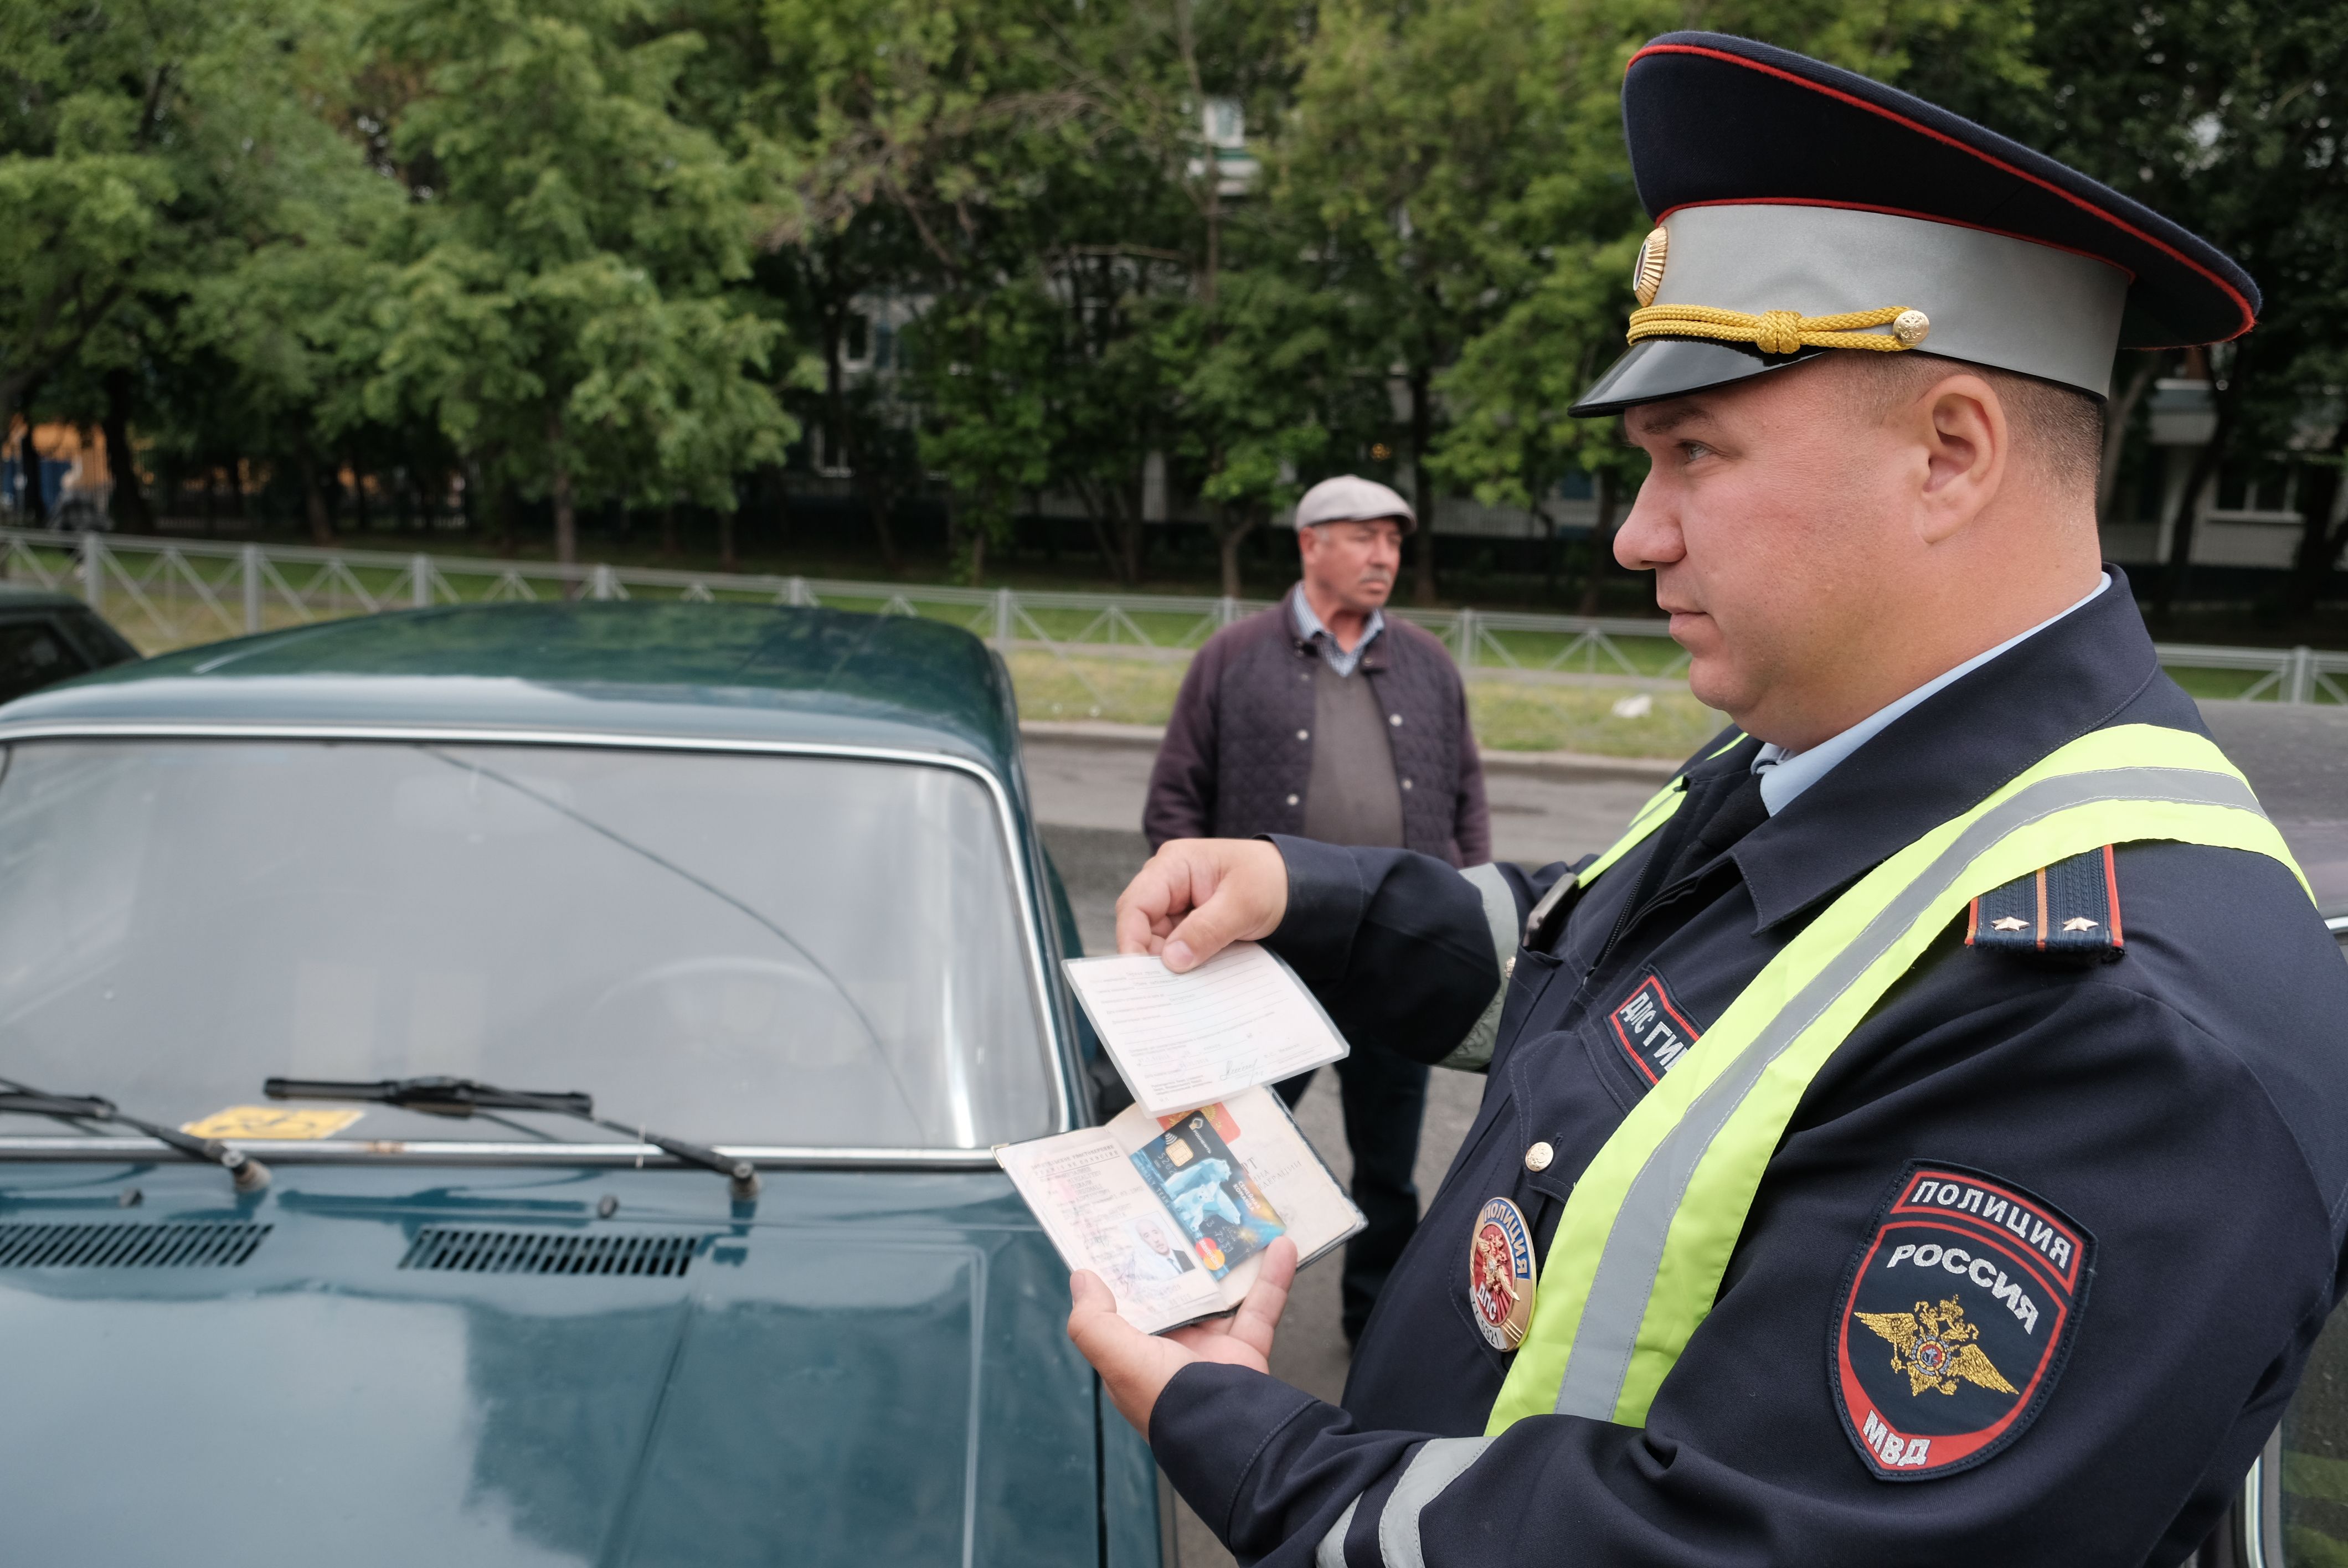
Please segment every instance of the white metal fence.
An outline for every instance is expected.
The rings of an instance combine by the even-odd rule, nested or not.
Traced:
[[[484,558],[0,529],[0,578],[75,592],[152,651],[365,613],[470,602],[638,599],[829,606],[942,619],[965,627],[1001,648],[1039,648],[1065,655],[1097,651],[1188,651],[1261,602],[1226,598],[1101,594],[844,581],[799,577],[519,562]],[[1687,661],[1655,620],[1397,607],[1396,612],[1440,637],[1464,668],[1520,671],[1571,671],[1633,678],[1674,677]],[[2158,655],[2171,670],[2202,671],[2205,694],[2295,703],[2348,703],[2348,654],[2309,650],[2161,645]]]

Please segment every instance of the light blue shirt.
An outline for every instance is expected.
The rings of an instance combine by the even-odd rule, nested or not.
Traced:
[[[1310,644],[1317,638],[1319,650],[1325,661],[1340,677],[1351,676],[1372,641],[1381,633],[1384,625],[1382,609],[1374,609],[1368,616],[1363,634],[1350,651],[1340,649],[1334,637],[1313,610],[1301,586],[1292,597],[1293,617],[1299,636]]]
[[[2111,586],[2111,578],[2105,572],[2094,590],[2056,615],[1949,670],[1825,742],[1798,753],[1789,753],[1772,743],[1764,745],[1753,763],[1753,771],[1761,775],[1760,791],[1769,815],[1776,815],[1840,762],[1894,721],[1952,682],[2082,608]]]

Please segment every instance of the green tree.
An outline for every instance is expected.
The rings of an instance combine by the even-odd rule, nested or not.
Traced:
[[[340,25],[345,14],[335,0],[100,0],[94,4],[36,3],[0,7],[0,429],[49,390],[61,413],[103,420],[127,448],[127,417],[145,359],[177,353],[176,315],[191,293],[237,270],[256,249],[299,237],[319,189],[358,178],[359,161],[312,107],[317,61],[306,41]]]
[[[1453,295],[1474,297],[1463,310],[1435,294],[1426,341],[1438,341],[1447,319],[1460,337],[1455,353],[1435,355],[1433,408],[1449,418],[1426,444],[1434,477],[1493,503],[1542,509],[1558,479],[1577,468],[1591,474],[1601,506],[1581,607],[1594,611],[1616,510],[1644,473],[1644,459],[1617,440],[1615,421],[1572,421],[1563,410],[1622,350],[1630,309],[1629,262],[1650,221],[1636,201],[1620,130],[1620,81],[1630,56],[1655,33],[1698,26],[1766,39],[1962,106],[2035,90],[2044,73],[2031,60],[2028,0],[1963,5],[1946,0],[1764,0],[1695,6],[1534,0],[1522,11],[1507,0],[1479,23],[1467,14],[1484,0],[1471,0],[1449,15],[1420,46],[1440,60],[1457,30],[1483,26],[1519,42],[1504,55],[1516,102],[1498,149],[1482,156],[1506,167],[1501,178],[1482,181],[1473,168],[1437,179],[1416,207],[1438,215],[1428,226],[1448,236],[1443,276]],[[1469,102],[1502,102],[1503,87],[1493,82],[1467,96]]]
[[[1543,168],[1567,154],[1556,133],[1567,122],[1554,85],[1526,81],[1523,45],[1539,26],[1534,0],[1456,0],[1397,6],[1334,0],[1322,7],[1299,89],[1294,129],[1282,153],[1282,192],[1323,253],[1340,260],[1346,283],[1372,300],[1378,334],[1357,344],[1364,375],[1392,368],[1406,390],[1398,444],[1408,453],[1411,485],[1422,519],[1432,523],[1438,496],[1434,456],[1440,423],[1435,380],[1536,278],[1540,238],[1527,233],[1523,206]],[[1436,590],[1432,528],[1422,530],[1416,553],[1416,598],[1431,603]]]
[[[2311,410],[2336,399],[2348,339],[2348,159],[2343,156],[2341,106],[2348,95],[2348,5],[2264,0],[2187,0],[2182,4],[2113,5],[2084,0],[2037,0],[2034,52],[2049,90],[1967,105],[1982,119],[2057,156],[2203,235],[2244,262],[2266,296],[2260,324],[2250,335],[2211,352],[2217,429],[2199,453],[2170,515],[2170,559],[2153,593],[2165,611],[2188,591],[2198,498],[2230,460],[2304,438],[2299,427]],[[2317,464],[2291,596],[2300,610],[2311,609],[2347,538],[2329,527],[2336,465]],[[2122,371],[2117,403],[2123,415],[2155,371],[2175,364],[2173,354],[2144,354]]]
[[[283,461],[296,477],[305,523],[315,544],[333,541],[327,484],[368,418],[365,395],[383,344],[376,305],[391,282],[385,249],[394,241],[405,210],[400,188],[366,166],[360,144],[340,138],[309,149],[314,167],[292,172],[282,210],[283,233],[255,246],[234,262],[191,282],[177,319],[175,353],[201,354],[212,371],[213,395],[250,433],[248,449]],[[322,26],[311,34],[313,50],[345,68],[320,70],[322,91],[347,85],[350,56],[337,46],[356,43],[348,26],[331,33]]]
[[[1184,312],[1170,320],[1159,335],[1162,354],[1180,379],[1180,454],[1201,477],[1200,493],[1216,509],[1221,589],[1229,597],[1241,593],[1238,553],[1244,539],[1281,508],[1293,504],[1307,484],[1365,451],[1388,415],[1383,378],[1361,374],[1357,348],[1377,333],[1364,294],[1340,287],[1323,287],[1286,264],[1237,266],[1223,277],[1214,306]]]
[[[1166,359],[1169,344],[1211,344],[1219,328],[1188,331],[1185,312],[1214,309],[1227,211],[1221,174],[1201,136],[1207,99],[1247,91],[1286,55],[1268,7],[1158,0],[1107,8],[1014,4],[911,5],[887,0],[776,0],[768,11],[777,55],[811,62],[809,103],[794,113],[807,212],[829,229],[804,242],[819,253],[886,213],[885,226],[911,237],[910,265],[896,286],[927,301],[907,390],[920,404],[922,464],[945,475],[955,495],[954,529],[964,570],[976,570],[1021,497],[1048,487],[1084,497],[1107,565],[1127,581],[1141,572],[1141,477],[1150,456],[1189,449],[1182,386],[1197,366]]]
[[[766,15],[770,49],[795,64],[800,83],[772,107],[778,135],[791,149],[806,221],[799,237],[819,245],[845,235],[869,208],[884,207],[912,238],[914,259],[900,286],[932,302],[917,334],[915,394],[922,404],[921,463],[946,473],[955,495],[950,527],[963,572],[982,572],[988,541],[1004,537],[1018,493],[1040,482],[1045,465],[1033,372],[1039,362],[1032,246],[1017,227],[1040,193],[1040,171],[1056,139],[1080,139],[1081,100],[1051,87],[1052,73],[1035,51],[1029,10],[995,0],[768,0]],[[838,285],[828,291],[835,315],[843,309]]]
[[[576,559],[576,513],[582,499],[691,500],[731,512],[737,471],[778,458],[793,428],[772,387],[778,329],[739,297],[756,236],[773,224],[753,169],[676,113],[680,76],[704,46],[698,33],[664,26],[645,0],[386,0],[376,28],[387,60],[425,87],[399,113],[389,139],[413,196],[390,288],[377,312],[384,343],[368,406],[382,417],[404,408],[426,409],[479,472],[551,502],[558,559]]]
[[[1549,575],[1554,580],[1560,521],[1552,509],[1557,487],[1572,472],[1591,476],[1598,504],[1580,613],[1596,614],[1622,497],[1635,489],[1645,470],[1643,455],[1619,438],[1618,420],[1573,419],[1565,412],[1619,349],[1626,277],[1638,246],[1624,235],[1608,241],[1561,246],[1553,266],[1487,331],[1468,341],[1457,360],[1439,374],[1435,388],[1451,417],[1426,465],[1438,478],[1468,491],[1485,505],[1526,508],[1550,532]]]

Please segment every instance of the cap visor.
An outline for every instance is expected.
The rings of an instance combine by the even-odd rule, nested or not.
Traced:
[[[1706,390],[1801,362],[1830,351],[1808,347],[1792,355],[1770,356],[1724,343],[1690,339],[1648,338],[1632,345],[1567,412],[1576,417],[1612,415],[1638,405]]]

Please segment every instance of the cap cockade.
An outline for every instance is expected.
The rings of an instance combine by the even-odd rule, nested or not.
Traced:
[[[1915,97],[1837,67],[1749,40],[1703,32],[1660,36],[1632,57],[1624,84],[1624,122],[1636,187],[1656,223],[1634,261],[1629,351],[1584,394],[1572,413],[1596,415],[1732,382],[1838,349],[1891,354],[1915,349],[2106,395],[2115,350],[2220,342],[2250,330],[2260,306],[2257,287],[2234,261],[2176,224],[2060,163]]]

